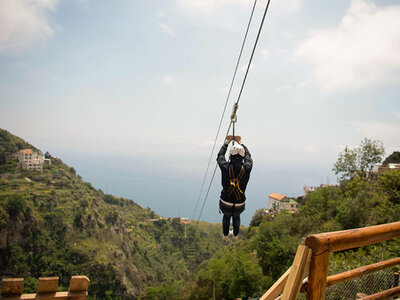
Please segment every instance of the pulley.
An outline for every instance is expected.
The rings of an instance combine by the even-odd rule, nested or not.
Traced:
[[[235,124],[237,121],[237,117],[236,113],[238,108],[238,103],[236,102],[233,107],[232,113],[230,118],[232,123],[233,135],[233,139],[232,143],[234,146],[235,140]]]

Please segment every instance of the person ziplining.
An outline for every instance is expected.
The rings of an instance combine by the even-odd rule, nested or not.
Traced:
[[[235,136],[235,124],[237,120],[236,113],[250,68],[269,6],[271,0],[267,0],[261,22],[241,86],[236,102],[234,104],[231,120],[226,136],[225,142],[218,153],[217,160],[218,164],[215,167],[209,183],[197,221],[197,225],[201,218],[214,178],[218,165],[221,170],[221,178],[222,188],[219,205],[220,211],[224,214],[222,223],[224,239],[228,239],[229,233],[230,220],[232,217],[233,229],[233,238],[237,240],[240,229],[240,215],[245,209],[245,201],[246,199],[245,192],[253,164],[251,156],[246,146],[242,145],[240,136]],[[215,147],[225,112],[235,79],[241,57],[257,0],[255,0],[238,59],[228,94],[222,114],[212,150],[203,180],[193,215],[195,216],[202,193]],[[231,141],[232,144],[229,161],[226,161],[225,156],[228,146]],[[233,131],[233,135],[228,135],[232,126]]]
[[[253,161],[250,153],[246,146],[241,143],[241,136],[236,136],[228,135],[217,156],[217,162],[221,171],[221,183],[223,188],[221,192],[219,204],[220,213],[223,213],[222,225],[223,229],[224,240],[228,240],[229,235],[230,220],[232,216],[233,234],[233,238],[237,240],[240,229],[240,215],[245,209],[245,201],[246,199],[245,192],[250,176],[253,164]],[[229,161],[226,161],[225,155],[230,142],[233,143],[229,152],[230,154]],[[235,145],[234,141],[238,142]]]

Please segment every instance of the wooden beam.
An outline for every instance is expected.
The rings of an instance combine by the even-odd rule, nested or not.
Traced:
[[[81,291],[77,292],[60,292],[54,293],[32,294],[25,294],[12,296],[8,297],[4,296],[0,296],[0,300],[32,300],[36,299],[43,300],[69,300],[86,299],[88,295],[88,293],[84,291]]]
[[[400,257],[396,258],[361,267],[341,273],[329,276],[326,283],[327,287],[330,286],[348,281],[377,271],[394,266],[400,264]],[[306,291],[307,280],[302,285],[301,291]]]
[[[297,250],[296,255],[293,262],[289,276],[285,285],[284,292],[283,290],[282,300],[294,300],[298,297],[300,290],[304,277],[308,263],[309,253],[311,249],[304,245],[300,245]]]
[[[400,257],[399,257],[392,259],[361,267],[348,271],[338,274],[332,275],[327,278],[327,286],[329,286],[337,284],[354,279],[380,270],[394,266],[400,264]]]
[[[325,296],[326,282],[329,259],[330,252],[328,251],[318,255],[315,255],[314,252],[312,254],[308,278],[307,291],[307,295],[306,300],[324,300]]]
[[[358,299],[359,300],[380,300],[387,299],[398,296],[400,295],[400,286],[384,291],[371,295]]]
[[[46,293],[57,292],[58,286],[59,277],[40,277],[39,280],[37,293]]]
[[[334,232],[317,234],[308,236],[305,241],[305,245],[312,249],[314,254],[317,255],[327,251],[334,252],[363,246],[373,244],[400,237],[400,222],[394,222],[375,226]]]
[[[273,300],[281,294],[284,288],[291,269],[290,267],[274,284],[259,300]]]
[[[4,295],[18,295],[22,294],[23,290],[23,284],[24,278],[3,278],[2,281],[2,290],[1,294]]]

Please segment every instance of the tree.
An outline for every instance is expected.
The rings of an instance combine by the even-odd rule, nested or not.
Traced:
[[[256,211],[252,218],[250,222],[250,227],[255,227],[259,226],[262,221],[267,214],[265,209],[263,208],[261,208],[257,210]]]
[[[5,165],[7,162],[7,157],[5,152],[4,151],[0,151],[0,165]]]
[[[390,201],[396,204],[400,204],[400,172],[396,170],[392,170],[380,176],[378,182],[383,192],[388,196]]]
[[[25,201],[21,195],[16,194],[9,197],[7,203],[6,202],[6,207],[11,218],[15,218],[20,212],[24,212],[26,207]]]
[[[343,152],[340,153],[338,159],[334,165],[333,171],[337,174],[340,174],[340,180],[347,179],[358,175],[361,179],[369,180],[371,176],[371,172],[374,165],[380,163],[385,152],[382,142],[376,140],[372,140],[365,138],[357,148],[351,149],[346,146]]]

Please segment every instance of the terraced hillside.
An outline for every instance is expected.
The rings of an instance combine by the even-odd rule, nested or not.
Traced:
[[[28,143],[4,130],[0,130],[0,277],[25,277],[25,292],[34,291],[39,276],[60,276],[60,283],[66,287],[71,275],[86,274],[91,280],[89,291],[92,298],[107,299],[135,299],[149,286],[157,286],[164,282],[173,282],[186,281],[194,271],[199,263],[209,258],[221,247],[220,229],[218,225],[200,222],[196,228],[195,223],[184,224],[177,218],[163,219],[152,211],[141,207],[132,200],[113,196],[96,189],[77,175],[74,168],[67,165],[60,159],[46,154],[52,160],[52,165],[45,165],[43,172],[21,170],[12,154],[23,148],[37,149]]]

